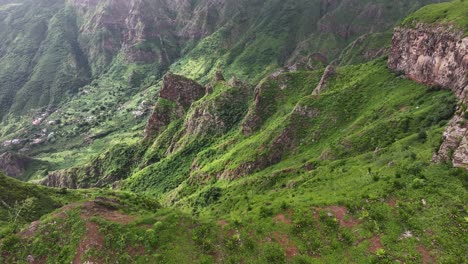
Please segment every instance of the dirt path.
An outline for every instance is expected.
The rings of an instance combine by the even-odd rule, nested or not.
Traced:
[[[86,232],[79,244],[75,258],[73,262],[75,264],[82,264],[82,260],[87,251],[91,249],[99,250],[103,248],[104,242],[104,236],[100,233],[99,228],[95,223],[88,221],[86,223]]]

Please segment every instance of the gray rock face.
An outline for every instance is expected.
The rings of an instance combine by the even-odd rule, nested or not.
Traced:
[[[468,105],[468,38],[463,36],[463,32],[457,31],[447,26],[432,26],[420,24],[413,29],[397,28],[394,33],[393,42],[388,63],[389,68],[397,72],[403,73],[410,78],[418,82],[428,85],[436,85],[452,91],[460,100],[460,107],[444,133],[444,141],[439,150],[433,157],[433,161],[436,162],[451,160],[454,166],[468,168],[468,141],[467,137],[468,125],[465,119],[466,111],[464,105]]]
[[[465,99],[468,92],[468,77],[466,73],[468,72],[468,37],[463,38],[463,32],[458,32],[442,26],[437,27],[419,24],[415,29],[396,28],[393,38],[393,42],[389,58],[388,65],[392,70],[405,73],[409,77],[419,82],[430,85],[438,85],[451,90],[461,99]]]
[[[33,160],[28,157],[24,156],[7,152],[0,155],[0,171],[4,172],[7,175],[14,178],[20,179],[26,171],[27,167],[32,161]]]
[[[335,73],[335,69],[333,65],[328,65],[330,66],[327,66],[321,79],[319,83],[313,92],[313,95],[318,95],[327,88],[327,84],[329,80]]]
[[[160,93],[160,97],[171,101],[175,102],[185,108],[191,107],[191,104],[204,96],[206,91],[205,87],[190,79],[177,75],[169,73],[165,75],[163,87],[161,89]]]
[[[69,174],[64,171],[55,171],[57,172],[52,172],[44,179],[39,184],[50,187],[63,188],[77,189],[78,188],[76,176]]]

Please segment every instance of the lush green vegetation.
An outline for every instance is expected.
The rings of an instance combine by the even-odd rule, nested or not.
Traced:
[[[80,198],[75,192],[69,192],[64,189],[52,189],[27,183],[21,182],[5,176],[0,172],[0,238],[12,231],[16,231],[18,227],[38,219],[42,216],[49,213],[62,206]]]
[[[451,24],[465,32],[465,35],[468,35],[468,2],[464,0],[452,0],[452,1],[444,3],[435,4],[426,6],[422,8],[413,14],[407,17],[401,24],[405,26],[414,25],[419,22],[430,24],[438,23],[443,24]]]
[[[423,257],[449,263],[467,261],[463,251],[457,244],[464,243],[465,210],[467,173],[461,169],[453,169],[446,165],[432,165],[428,162],[440,143],[440,136],[447,121],[453,114],[456,101],[449,92],[434,90],[398,77],[386,70],[385,60],[381,59],[367,64],[340,68],[330,83],[329,89],[318,97],[309,96],[320,75],[315,72],[286,73],[269,81],[261,87],[270,91],[279,91],[289,94],[285,99],[276,92],[268,104],[277,103],[258,131],[246,137],[237,128],[209,145],[192,145],[146,168],[127,181],[127,187],[136,192],[145,191],[162,198],[166,205],[175,206],[200,218],[215,221],[222,219],[233,226],[238,245],[234,251],[228,243],[212,242],[219,248],[228,247],[225,255],[234,262],[241,259],[255,263],[264,261],[321,262],[333,263],[346,257],[352,263],[373,262],[377,263],[403,260],[407,262],[421,262]],[[285,149],[278,148],[278,138],[286,131],[293,139]],[[241,168],[245,164],[259,167],[243,176]],[[307,118],[298,109],[310,109],[317,114]],[[277,151],[281,151],[281,159],[275,163],[269,157]],[[258,246],[251,248],[243,239],[256,241]],[[285,78],[291,86],[277,89]],[[349,210],[348,214],[337,216],[338,210]],[[302,256],[292,257],[290,252],[296,250]],[[327,210],[332,213],[330,222]],[[274,243],[257,243],[270,240]],[[441,248],[452,248],[449,252]],[[265,159],[270,163],[259,162]]]
[[[123,49],[120,45],[124,36],[108,24],[98,24],[92,17],[103,17],[123,22],[121,8],[113,2],[104,2],[86,11],[66,4],[62,0],[54,1],[49,5],[42,1],[23,0],[27,4],[15,5],[7,1],[0,11],[0,34],[2,46],[0,57],[2,64],[0,71],[0,115],[2,119],[0,130],[0,143],[21,138],[21,143],[12,147],[12,151],[22,151],[49,162],[49,167],[40,171],[51,171],[83,165],[100,154],[105,147],[117,143],[133,144],[139,139],[148,113],[157,100],[158,80],[168,68],[176,73],[208,83],[215,71],[222,69],[228,79],[232,76],[254,84],[279,67],[307,57],[312,53],[322,59],[309,64],[310,68],[319,68],[337,58],[345,46],[370,30],[375,31],[386,30],[392,27],[396,21],[423,4],[434,2],[429,0],[411,2],[395,1],[391,6],[383,2],[355,1],[348,3],[324,4],[319,1],[292,0],[284,1],[272,0],[247,8],[248,1],[230,0],[223,9],[197,14],[198,18],[193,23],[196,29],[203,29],[204,33],[192,35],[187,39],[175,37],[173,31],[190,32],[191,22],[188,26],[177,18],[187,16],[177,8],[160,16],[169,15],[178,25],[176,29],[158,24],[151,12],[163,12],[167,6],[162,9],[158,1],[141,1],[141,26],[148,32],[156,31],[164,37],[147,36],[142,42]],[[154,61],[132,61],[134,56],[139,57],[139,52],[155,57]],[[366,15],[377,10],[382,13],[381,17]],[[32,125],[32,120],[42,119],[40,126]],[[193,8],[204,6],[205,1],[200,1]],[[44,175],[39,173],[27,178],[36,178]],[[381,39],[374,38],[371,43],[380,43]],[[126,25],[112,24],[117,27]],[[347,21],[354,21],[349,26]]]
[[[352,41],[370,30],[386,30],[403,15],[427,1],[344,1],[337,4],[306,0],[268,1],[245,8],[246,1],[226,1],[227,10],[195,20],[208,36],[181,41],[164,28],[158,38],[153,36],[127,50],[116,51],[100,50],[100,42],[112,47],[121,36],[111,29],[79,30],[95,13],[82,14],[56,1],[29,18],[31,10],[22,5],[0,4],[0,37],[18,40],[18,50],[0,50],[0,87],[18,85],[22,87],[15,102],[2,99],[11,97],[12,90],[0,89],[0,112],[15,104],[18,112],[35,109],[21,117],[12,112],[3,119],[0,131],[0,141],[19,138],[27,143],[11,147],[41,159],[26,172],[25,179],[37,180],[55,169],[65,178],[73,178],[81,187],[99,187],[103,189],[72,190],[48,188],[17,181],[0,174],[0,263],[118,263],[467,263],[468,193],[468,172],[447,164],[432,164],[430,159],[440,145],[446,124],[455,112],[457,100],[450,92],[418,84],[387,69],[385,57],[368,61],[390,42],[390,33],[373,33]],[[187,109],[178,108],[177,103],[156,96],[161,84],[157,81],[168,67],[173,71],[207,84],[207,94]],[[451,23],[464,27],[465,0],[427,6],[404,21],[403,25],[412,25],[415,21]],[[142,140],[145,118],[152,106],[169,116],[170,124],[161,126],[151,139]],[[323,66],[339,56],[339,65],[320,95],[311,95],[323,74]],[[128,57],[138,51],[165,55],[153,63],[131,62]],[[322,60],[308,62],[305,68],[278,71],[278,67],[309,57],[311,53]],[[26,14],[14,28],[26,32],[17,36],[6,33],[10,14]],[[220,69],[229,77],[236,77],[244,81],[212,81],[212,75]],[[95,9],[102,16],[120,14],[104,3]],[[12,78],[15,67],[20,76],[31,76],[29,80]],[[30,57],[35,57],[33,71],[25,66],[31,64]],[[157,2],[151,2],[149,11],[158,8]],[[38,27],[44,35],[41,39],[34,32]],[[46,139],[40,144],[30,144],[38,139]],[[176,20],[179,14],[171,13],[170,18]],[[178,30],[190,30],[178,24]],[[30,122],[42,118],[39,125]],[[75,60],[88,56],[87,61]]]

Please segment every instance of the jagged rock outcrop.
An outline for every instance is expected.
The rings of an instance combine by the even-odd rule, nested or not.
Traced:
[[[444,134],[444,141],[441,146],[439,151],[433,156],[433,161],[438,162],[451,159],[454,166],[468,168],[468,145],[467,134],[468,126],[466,118],[466,106],[468,102],[468,37],[464,37],[464,33],[449,26],[445,25],[433,25],[419,24],[414,28],[396,28],[394,34],[392,46],[388,62],[389,68],[396,72],[399,72],[418,82],[433,86],[439,86],[446,89],[450,89],[460,100],[460,106],[455,117],[453,118]]]
[[[332,65],[328,65],[330,66],[327,66],[321,79],[319,83],[313,92],[313,95],[318,95],[325,90],[326,90],[329,79],[335,74],[335,67]]]
[[[160,97],[174,102],[180,105],[186,109],[191,106],[191,104],[199,99],[204,96],[206,91],[205,87],[192,80],[176,74],[169,73],[164,76],[163,86],[160,91]]]
[[[447,26],[431,26],[423,24],[419,24],[414,28],[410,29],[404,28],[396,28],[394,34],[393,41],[388,63],[389,67],[396,72],[402,72],[415,81],[430,85],[438,85],[451,90],[461,99],[465,99],[468,91],[468,77],[466,73],[468,72],[468,37],[463,37],[463,32],[452,29]]]
[[[242,125],[243,134],[247,136],[258,130],[277,109],[277,102],[282,100],[286,96],[285,92],[287,92],[289,77],[284,74],[284,70],[279,70],[263,80],[255,87],[254,94],[254,104],[250,109]]]
[[[119,181],[127,178],[132,172],[134,168],[142,159],[145,149],[141,148],[140,144],[129,145],[125,144],[118,144],[113,146],[105,152],[91,160],[91,162],[85,165],[78,167],[50,172],[40,183],[45,186],[75,189],[80,188],[97,188],[108,187]]]
[[[388,32],[380,33],[367,33],[363,35],[358,38],[344,49],[341,54],[338,60],[340,66],[351,65],[363,63],[373,60],[377,58],[388,54],[390,50],[390,46],[392,37],[392,32]]]
[[[39,184],[49,187],[62,188],[77,189],[78,185],[77,184],[77,180],[76,175],[69,173],[64,172],[66,171],[58,171],[50,173],[49,174],[45,179],[43,179]],[[83,186],[79,186],[82,187],[83,189]]]
[[[463,167],[468,168],[468,126],[467,122],[464,118],[457,114],[450,122],[448,126],[443,135],[444,140],[439,150],[433,157],[433,162],[442,162],[451,159],[454,166],[459,167]]]
[[[233,86],[229,86],[224,83],[220,83],[215,89],[223,89],[223,91],[212,98],[208,98],[195,106],[186,119],[185,126],[186,133],[190,135],[211,134],[221,134],[228,131],[243,118],[248,104],[248,87],[244,84]]]
[[[23,176],[28,166],[34,161],[30,158],[22,155],[7,152],[0,155],[0,171],[11,177],[19,179]]]
[[[160,91],[160,98],[154,110],[147,123],[145,130],[145,139],[149,139],[155,136],[174,120],[183,117],[191,104],[204,96],[206,91],[205,87],[190,79],[170,73],[165,75],[163,82],[163,85]]]
[[[193,104],[184,121],[181,135],[175,138],[169,148],[169,152],[173,152],[185,145],[190,141],[196,138],[200,140],[206,137],[211,138],[222,135],[229,131],[242,120],[247,111],[250,94],[250,88],[247,84],[234,80],[227,82],[223,80],[222,76],[217,75],[216,79],[219,80],[213,87],[214,91],[212,93]]]

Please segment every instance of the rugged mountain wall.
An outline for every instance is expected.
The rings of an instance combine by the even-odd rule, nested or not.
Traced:
[[[44,107],[53,108],[68,100],[93,79],[98,79],[114,65],[118,67],[131,63],[137,63],[151,65],[151,74],[162,76],[171,65],[178,73],[198,80],[204,78],[220,68],[227,69],[230,74],[257,81],[276,67],[294,63],[314,53],[327,62],[333,60],[347,44],[364,34],[388,29],[399,19],[415,8],[435,0],[410,1],[406,0],[395,1],[391,6],[368,0],[323,0],[251,1],[228,0],[224,1],[210,0],[195,1],[185,0],[116,0],[112,1],[96,0],[18,0],[12,5],[7,5],[10,1],[0,2],[4,5],[0,10],[0,112],[2,120],[9,113],[16,115]],[[172,64],[182,58],[180,65]]]
[[[8,176],[18,179],[21,179],[27,168],[33,161],[33,160],[27,157],[7,152],[0,155],[0,171],[4,173]]]
[[[181,76],[169,73],[164,76],[163,85],[160,91],[159,99],[152,114],[151,115],[147,123],[145,130],[145,139],[150,139],[166,128],[171,122],[184,116],[187,110],[191,105],[194,102],[198,100],[205,95],[206,88],[194,81]]]
[[[432,25],[420,23],[416,27],[408,28],[402,27],[396,28],[393,38],[393,42],[388,63],[389,67],[394,71],[403,73],[410,78],[418,82],[433,86],[439,86],[443,88],[452,90],[456,96],[461,100],[455,116],[450,123],[444,134],[444,141],[441,146],[439,151],[434,155],[433,160],[439,162],[445,160],[451,160],[455,166],[468,168],[468,122],[466,121],[467,113],[466,106],[468,102],[468,37],[464,37],[464,32],[448,25]]]

